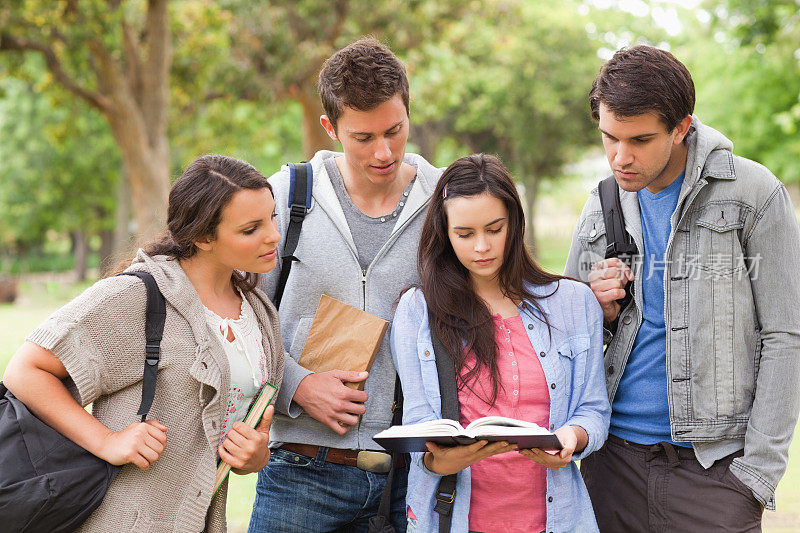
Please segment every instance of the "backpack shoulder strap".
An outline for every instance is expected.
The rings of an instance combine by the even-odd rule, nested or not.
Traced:
[[[289,198],[288,205],[290,212],[290,219],[284,240],[284,250],[281,256],[282,262],[279,277],[273,302],[276,308],[279,308],[280,304],[293,262],[298,260],[294,255],[299,239],[304,219],[311,206],[311,197],[313,182],[313,172],[311,163],[288,163],[290,178]]]
[[[428,307],[429,327],[437,370],[441,400],[441,417],[460,421],[460,407],[458,401],[458,392],[454,359],[446,349],[435,332],[433,317]],[[453,504],[455,496],[457,477],[456,473],[441,477],[435,496],[436,504],[434,509],[439,515],[439,533],[450,533]]]
[[[605,258],[617,257],[633,269],[633,256],[638,255],[638,250],[631,236],[626,232],[620,197],[619,188],[613,175],[600,182],[598,190],[606,233],[606,240],[607,244]],[[621,309],[625,309],[632,299],[632,291],[634,284],[629,281],[625,288],[625,296],[616,301],[620,304]],[[616,329],[616,320],[611,329]]]
[[[401,456],[405,456],[405,464],[410,464],[410,459],[407,454],[403,454],[396,452],[391,452],[391,466],[389,470],[379,505],[376,517],[370,518],[368,532],[370,533],[384,531],[383,524],[389,524],[391,515],[391,491],[393,484],[394,477],[398,462]],[[392,407],[392,426],[402,425],[403,403],[403,396],[401,383],[399,378],[396,374],[395,381],[394,401]]]
[[[147,292],[147,301],[145,319],[145,360],[143,376],[142,397],[137,415],[141,415],[141,422],[145,421],[154,399],[156,380],[160,355],[160,345],[163,335],[166,313],[165,299],[152,275],[146,272],[124,272],[118,275],[128,275],[137,277],[144,282]]]
[[[598,189],[606,232],[606,240],[607,244],[605,258],[618,257],[622,255],[622,259],[629,263],[630,256],[637,254],[637,249],[630,236],[625,230],[624,217],[622,211],[619,189],[614,177],[610,176],[600,182]]]
[[[458,401],[458,393],[455,367],[453,358],[443,345],[433,329],[433,319],[429,316],[429,322],[431,329],[431,336],[437,369],[441,400],[441,413],[443,418],[451,419],[456,421],[460,421],[460,409]]]

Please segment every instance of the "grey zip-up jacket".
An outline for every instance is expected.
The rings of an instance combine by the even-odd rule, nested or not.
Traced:
[[[665,254],[664,275],[667,379],[671,434],[673,441],[691,441],[699,462],[707,469],[717,460],[744,447],[744,456],[733,461],[731,470],[767,508],[774,509],[774,491],[786,468],[788,449],[800,408],[800,311],[796,307],[800,301],[800,231],[788,193],[780,181],[764,166],[732,154],[732,142],[693,116],[685,174]],[[605,229],[597,189],[588,198],[574,233],[565,274],[586,281],[592,264],[603,259],[606,246]],[[605,356],[606,384],[612,402],[642,320],[642,265],[639,259],[634,262],[634,299],[621,313]],[[626,231],[632,236],[640,252],[644,250],[637,193],[620,191]]]
[[[403,289],[418,283],[417,256],[421,229],[429,199],[442,172],[416,154],[406,154],[404,161],[417,167],[417,177],[389,238],[364,272],[360,266],[355,245],[342,209],[324,165],[324,160],[342,155],[332,151],[319,151],[311,160],[313,171],[312,204],[305,218],[294,256],[299,260],[292,265],[279,310],[284,347],[287,352],[283,382],[277,398],[277,412],[271,431],[271,441],[311,444],[337,448],[383,450],[372,439],[373,435],[391,426],[394,386],[396,373],[390,352],[389,335],[386,335],[375,359],[364,389],[369,395],[364,416],[342,437],[308,415],[292,400],[298,384],[311,372],[297,364],[322,293],[387,320],[392,320],[395,306]],[[274,191],[280,231],[285,237],[289,219],[289,174],[286,166],[269,178]],[[280,261],[274,270],[263,276],[261,283],[267,294],[273,297],[282,265]],[[283,249],[282,243],[279,247],[279,256]]]

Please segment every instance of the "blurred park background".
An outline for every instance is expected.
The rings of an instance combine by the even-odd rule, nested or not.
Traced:
[[[190,161],[203,153],[222,153],[247,160],[268,176],[284,162],[307,159],[317,149],[333,147],[318,122],[321,109],[314,82],[323,60],[340,47],[367,33],[388,44],[407,65],[412,90],[410,149],[441,165],[474,151],[499,154],[517,178],[529,209],[527,236],[540,260],[552,270],[561,271],[574,224],[589,191],[607,171],[596,126],[589,116],[587,92],[602,62],[620,47],[646,42],[670,50],[691,69],[697,91],[696,115],[734,141],[735,153],[763,163],[782,179],[800,206],[800,0],[563,0],[286,0],[282,1],[118,0],[1,0],[0,5],[0,301],[0,350],[0,372],[25,335],[51,312],[115,266],[163,228],[168,187]],[[765,532],[800,531],[800,446],[796,440],[790,451],[789,470],[778,491],[778,512],[765,515]],[[245,531],[256,477],[234,477],[228,503],[230,530]]]

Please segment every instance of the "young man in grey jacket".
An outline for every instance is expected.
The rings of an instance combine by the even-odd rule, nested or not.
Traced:
[[[786,468],[788,449],[800,408],[800,314],[795,307],[800,300],[800,237],[794,211],[785,187],[763,166],[732,154],[732,142],[693,116],[695,89],[688,70],[669,53],[644,45],[617,52],[602,69],[591,88],[590,103],[619,192],[626,230],[639,250],[629,266],[617,258],[605,259],[607,233],[597,189],[591,192],[575,231],[565,273],[589,283],[602,307],[609,342],[605,356],[606,380],[612,411],[609,437],[603,448],[583,461],[581,466],[601,531],[760,531],[763,508],[774,509],[774,491]],[[621,308],[619,300],[632,292],[632,299]]]
[[[303,222],[295,257],[279,308],[284,346],[288,353],[283,382],[276,401],[276,417],[271,430],[272,460],[260,473],[249,532],[366,531],[368,518],[375,515],[391,464],[389,456],[371,437],[390,426],[396,374],[386,335],[368,375],[336,370],[316,374],[297,364],[322,293],[390,321],[401,290],[418,282],[416,260],[421,228],[428,201],[441,172],[418,155],[404,153],[409,130],[409,87],[404,67],[389,49],[373,39],[360,39],[328,58],[319,76],[319,88],[325,113],[320,122],[332,139],[341,142],[343,153],[320,151],[312,158],[313,182],[311,206]],[[406,531],[405,499],[407,466],[398,466],[392,490],[392,522],[398,531]],[[285,167],[271,177],[283,236],[289,220],[289,173]],[[283,263],[264,278],[262,287],[272,297]],[[363,392],[347,388],[345,382],[365,381]]]

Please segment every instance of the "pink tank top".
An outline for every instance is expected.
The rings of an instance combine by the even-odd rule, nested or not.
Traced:
[[[499,314],[494,316],[498,367],[501,387],[493,404],[489,406],[485,400],[491,399],[491,380],[488,369],[483,368],[472,382],[458,391],[462,427],[480,417],[498,415],[534,422],[545,428],[549,426],[550,399],[545,375],[525,330],[522,319],[519,315],[503,320]],[[471,496],[469,516],[469,529],[486,533],[495,531],[510,532],[537,532],[546,529],[546,468],[515,452],[509,452],[484,459],[471,466]],[[466,362],[468,368],[473,368],[476,362],[474,354],[469,353]]]

